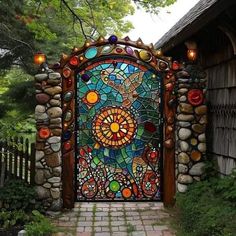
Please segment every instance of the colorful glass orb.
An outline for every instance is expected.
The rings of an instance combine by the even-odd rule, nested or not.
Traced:
[[[197,150],[193,150],[191,153],[191,159],[194,161],[199,161],[202,157],[202,153]]]
[[[123,49],[119,47],[117,48],[116,49],[117,54],[118,53],[122,53],[123,51]]]
[[[125,46],[125,51],[128,53],[126,54],[133,55],[133,49],[132,48],[127,46],[126,48]]]
[[[157,130],[155,125],[151,122],[147,121],[146,123],[145,121],[144,128],[144,129],[152,133],[156,132],[156,130]]]
[[[175,70],[179,70],[180,66],[178,62],[179,61],[173,61],[172,65],[172,69]]]
[[[83,74],[82,73],[81,78],[84,82],[88,82],[90,80],[90,76],[87,74]]]
[[[90,104],[94,104],[98,102],[99,100],[99,94],[95,91],[89,91],[86,95],[86,101]]]
[[[108,39],[108,40],[110,44],[115,44],[118,40],[117,36],[113,35],[111,35]]]
[[[71,56],[69,63],[73,66],[77,66],[78,64],[78,57],[77,56],[73,56],[72,58]]]
[[[62,73],[65,78],[69,78],[71,74],[71,70],[67,67],[63,69],[63,73]]]
[[[66,83],[67,88],[71,86],[72,84],[72,79],[71,78],[67,78]]]
[[[85,53],[85,57],[88,59],[90,59],[94,58],[97,54],[98,50],[97,47],[91,47],[87,49]]]
[[[149,155],[151,159],[156,159],[157,158],[159,154],[158,151],[154,150],[152,151],[151,151]]]
[[[168,83],[165,85],[165,89],[168,91],[172,91],[174,86],[173,83]]]
[[[120,185],[118,181],[114,180],[110,182],[109,187],[111,191],[115,192],[119,191],[120,187]]]
[[[152,54],[149,52],[145,50],[141,50],[139,53],[140,60],[141,59],[144,61],[149,62],[152,58]]]
[[[54,64],[53,67],[55,69],[56,69],[60,68],[61,64],[58,62]]]
[[[111,45],[107,45],[103,47],[101,51],[102,54],[107,54],[111,52],[114,48],[113,44],[111,47]]]
[[[45,127],[43,127],[39,129],[39,137],[43,139],[47,139],[50,135],[51,132],[49,128]]]
[[[132,194],[131,190],[129,188],[125,188],[122,190],[122,194],[124,198],[130,198]]]
[[[34,63],[38,65],[40,65],[45,62],[46,62],[46,55],[40,52],[39,52],[35,54],[34,57]]]
[[[64,131],[63,138],[65,140],[67,140],[71,138],[72,132],[68,130],[65,132]]]
[[[65,143],[64,144],[64,149],[65,151],[69,151],[71,148],[71,142],[67,142]]]
[[[204,98],[202,90],[198,89],[193,89],[189,91],[188,94],[188,100],[191,105],[196,106],[197,106],[203,103],[203,100]]]
[[[160,61],[159,64],[159,69],[162,70],[166,70],[168,68],[168,64],[166,62],[162,61]]]
[[[73,92],[71,91],[69,91],[65,93],[63,97],[63,99],[65,102],[69,102],[72,98],[73,96]]]

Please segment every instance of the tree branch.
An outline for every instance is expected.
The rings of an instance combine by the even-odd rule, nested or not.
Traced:
[[[24,45],[29,48],[33,55],[34,53],[34,51],[30,44],[27,43],[21,40],[14,38],[10,35],[10,30],[5,24],[1,23],[0,26],[1,27],[5,28],[5,29],[8,33],[6,36],[10,39],[16,42]]]
[[[79,22],[82,33],[85,39],[89,38],[88,37],[85,32],[84,29],[82,20],[71,8],[65,0],[61,0],[61,1],[69,11],[70,11],[74,18],[76,18]]]

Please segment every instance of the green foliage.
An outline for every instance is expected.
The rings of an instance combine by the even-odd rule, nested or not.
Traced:
[[[28,138],[30,133],[35,133],[35,120],[33,115],[35,106],[35,90],[34,86],[33,77],[28,75],[21,69],[16,67],[17,68],[13,68],[3,76],[0,77],[1,83],[2,93],[0,90],[0,138],[2,137],[6,138],[7,137],[19,135],[26,134]]]
[[[58,59],[61,52],[66,51],[74,46],[79,46],[83,44],[85,39],[95,39],[100,35],[104,36],[114,34],[120,36],[127,33],[133,27],[131,22],[127,21],[125,17],[134,13],[134,2],[138,7],[142,7],[149,12],[157,13],[159,8],[172,4],[176,0],[150,0],[146,1],[132,0],[64,0],[10,0],[6,1],[0,1],[1,5],[0,12],[0,31],[1,35],[0,48],[5,50],[5,54],[1,57],[0,70],[3,71],[10,69],[13,64],[19,65],[30,74],[34,74],[37,68],[33,66],[32,58],[34,53],[38,51],[43,51],[47,56],[49,61],[53,62]]]
[[[6,182],[3,188],[1,188],[0,195],[0,202],[2,202],[2,206],[7,210],[17,210],[21,209],[27,211],[31,210],[36,207],[36,201],[35,203],[36,194],[34,188],[21,180],[15,180],[13,179]]]
[[[215,181],[214,188],[215,188],[215,192],[216,194],[220,194],[224,200],[229,201],[236,206],[236,170],[234,170],[232,174],[219,180],[220,181]]]
[[[53,233],[57,232],[57,228],[53,225],[52,225],[50,221],[39,212],[35,210],[33,212],[32,210],[33,217],[33,221],[30,223],[25,225],[26,233],[27,236],[36,236],[34,235],[41,236],[50,235]]]
[[[30,216],[26,214],[23,210],[19,210],[9,211],[1,210],[0,213],[0,228],[6,229],[10,229],[10,228],[18,226],[22,226],[30,221]]]
[[[6,100],[19,103],[24,103],[28,105],[24,107],[28,109],[29,110],[33,110],[36,104],[35,99],[35,94],[34,81],[33,80],[29,81],[18,81],[15,83],[10,85],[9,90],[3,95],[6,96]]]
[[[204,181],[196,183],[190,186],[186,194],[182,194],[178,193],[176,199],[176,203],[178,211],[178,223],[183,233],[179,235],[198,236],[232,236],[236,235],[236,224],[235,226],[236,218],[236,175],[234,172],[232,175],[222,178],[210,178]]]
[[[175,0],[133,0],[135,4],[139,7],[141,7],[145,9],[146,9],[146,11],[151,13],[158,14],[159,11],[161,7],[169,6],[170,5],[177,1]]]
[[[9,107],[8,105],[4,103],[0,103],[0,118],[3,118],[5,114],[6,114]]]

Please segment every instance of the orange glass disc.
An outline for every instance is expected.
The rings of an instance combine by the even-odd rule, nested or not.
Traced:
[[[128,198],[131,197],[132,193],[130,189],[129,188],[125,188],[122,190],[122,194],[124,198]]]
[[[49,128],[45,127],[41,128],[40,127],[39,133],[39,137],[45,139],[46,139],[50,136],[50,132],[51,133]]]
[[[97,92],[93,91],[91,91],[87,93],[86,98],[86,99],[89,104],[93,104],[97,103],[98,99],[99,101],[99,96]]]

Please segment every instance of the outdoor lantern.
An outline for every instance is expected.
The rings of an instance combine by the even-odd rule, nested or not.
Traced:
[[[39,52],[35,54],[34,57],[34,63],[38,65],[40,65],[45,62],[46,62],[46,55],[41,52]]]
[[[187,57],[189,61],[194,62],[197,60],[197,43],[194,41],[186,41],[185,44],[187,48]]]
[[[196,61],[197,57],[197,49],[188,49],[187,52],[187,57],[189,61]]]

